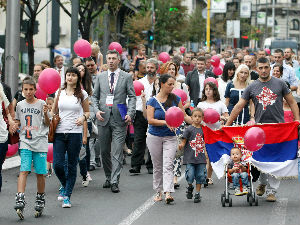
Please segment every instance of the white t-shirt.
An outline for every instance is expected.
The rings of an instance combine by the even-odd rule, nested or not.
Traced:
[[[218,81],[218,89],[220,96],[221,101],[224,103],[225,103],[225,93],[227,85],[231,80],[228,80],[226,83],[223,79],[219,78]]]
[[[56,133],[82,133],[83,129],[83,126],[77,126],[75,122],[79,117],[83,116],[83,107],[82,109],[81,101],[77,99],[74,95],[70,96],[66,95],[66,94],[65,90],[62,90],[60,95],[59,98],[58,104],[60,120],[56,130]],[[82,90],[83,98],[85,101],[88,97],[88,95],[86,91]]]
[[[202,93],[204,88],[205,74],[205,73],[200,74],[198,71],[199,79],[199,85],[200,89],[199,96],[200,100],[202,97]]]
[[[203,102],[199,102],[197,106],[197,107],[202,109],[204,111],[206,109],[210,108],[216,110],[220,115],[220,116],[224,113],[228,112],[228,110],[225,104],[220,100],[220,101],[212,103],[209,103],[205,101]],[[213,130],[218,129],[220,128],[221,124],[219,121],[213,124],[206,124],[207,126]]]
[[[141,79],[137,81],[141,82],[144,86],[144,90],[146,101],[148,101],[152,95],[153,88],[154,82],[151,84],[150,84],[148,79],[147,77],[148,75],[144,77]],[[142,113],[143,109],[143,105],[142,101],[141,96],[137,96],[136,99],[136,110],[141,111]]]
[[[8,134],[7,125],[5,121],[4,120],[2,112],[2,100],[0,100],[0,143],[4,143],[6,142],[8,138]],[[5,107],[8,107],[8,105],[5,105]]]

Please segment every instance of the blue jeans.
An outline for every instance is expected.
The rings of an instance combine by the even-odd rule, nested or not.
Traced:
[[[202,164],[187,164],[186,167],[185,176],[188,183],[189,184],[193,184],[195,178],[196,181],[196,184],[205,184],[206,182],[206,175],[207,173],[206,168],[206,164],[204,163],[200,163]]]
[[[232,177],[233,187],[236,188],[240,186],[239,179],[241,178],[243,186],[247,186],[248,184],[248,174],[247,172],[244,172],[240,173],[232,173],[231,175]]]
[[[6,143],[0,143],[0,191],[1,193],[2,183],[2,173],[1,175],[2,170],[2,166],[5,160],[7,151],[8,151],[8,141],[4,142]]]
[[[54,151],[53,152],[53,167],[56,174],[62,186],[64,187],[66,196],[70,197],[76,181],[77,173],[77,167],[80,149],[82,144],[82,133],[55,133],[55,140],[53,144]],[[67,168],[66,165],[66,158],[67,160]],[[65,169],[67,170],[67,175],[65,170]],[[67,157],[65,156],[67,152]]]
[[[87,144],[85,145],[84,146],[86,150],[86,156],[81,160],[79,160],[79,165],[81,177],[82,175],[83,177],[87,175],[88,168],[90,167],[90,152],[89,143],[90,137],[88,137],[87,140]],[[87,123],[88,127],[88,130],[91,135],[92,132],[92,123],[90,122]]]

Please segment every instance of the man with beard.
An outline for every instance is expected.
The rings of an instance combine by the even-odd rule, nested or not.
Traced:
[[[297,104],[292,95],[290,90],[284,81],[275,77],[270,75],[271,68],[269,60],[263,57],[258,60],[258,64],[257,68],[259,73],[259,78],[251,83],[245,90],[238,103],[235,105],[225,126],[230,126],[251,98],[252,102],[253,101],[255,109],[251,114],[251,120],[257,123],[284,123],[283,98],[284,98],[290,107],[293,113],[295,121],[299,121],[299,110]],[[275,194],[280,185],[280,181],[270,174],[261,173],[259,179],[260,183],[256,190],[257,196],[262,196],[266,192],[267,197],[266,200],[270,202],[275,202],[276,200]],[[268,100],[272,97],[272,101]]]
[[[299,64],[297,60],[292,59],[292,56],[293,52],[291,48],[286,48],[284,52],[284,56],[285,60],[283,62],[286,64],[288,62],[292,63],[294,69],[297,69],[299,66]]]
[[[134,145],[131,160],[131,168],[128,172],[135,174],[139,174],[141,167],[144,163],[144,158],[146,146],[146,134],[148,126],[148,122],[143,115],[143,104],[141,96],[137,96],[136,109],[136,114],[135,119],[133,124],[134,126]],[[146,61],[146,76],[138,81],[144,85],[144,91],[143,95],[145,96],[146,101],[151,97],[153,92],[154,82],[156,78],[156,72],[158,68],[158,63],[156,59],[151,58]],[[151,157],[148,151],[148,157],[146,163],[145,163],[149,174],[153,174],[153,167]]]

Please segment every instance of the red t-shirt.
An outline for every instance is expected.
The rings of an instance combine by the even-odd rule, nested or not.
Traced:
[[[192,69],[193,71],[195,67],[194,64],[189,64],[189,65],[182,63],[181,66],[183,67],[185,75],[186,76],[188,72],[192,71]]]

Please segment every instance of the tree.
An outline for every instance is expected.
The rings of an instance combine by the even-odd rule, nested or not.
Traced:
[[[83,39],[89,41],[91,25],[93,21],[102,11],[106,2],[110,2],[107,0],[80,0],[79,14],[79,18],[78,25],[80,31]],[[64,11],[65,13],[71,17],[71,14],[65,6],[65,4],[71,4],[71,1],[68,1],[56,0]]]
[[[151,13],[152,12],[149,11],[145,12],[139,12],[131,16],[127,16],[124,26],[123,30],[127,35],[129,39],[129,43],[128,47],[134,47],[138,44],[146,44],[145,34],[143,34],[143,31],[148,31],[151,27]]]
[[[206,25],[206,21],[202,16],[202,11],[199,5],[189,17],[188,22],[188,26],[186,26],[186,32],[189,41],[194,42],[201,43],[199,42],[205,41]]]
[[[154,34],[155,40],[155,45],[169,45],[172,47],[181,45],[187,39],[186,34],[183,30],[187,25],[187,7],[182,5],[182,0],[166,0],[162,1],[158,0],[155,0],[155,8],[156,18]]]

